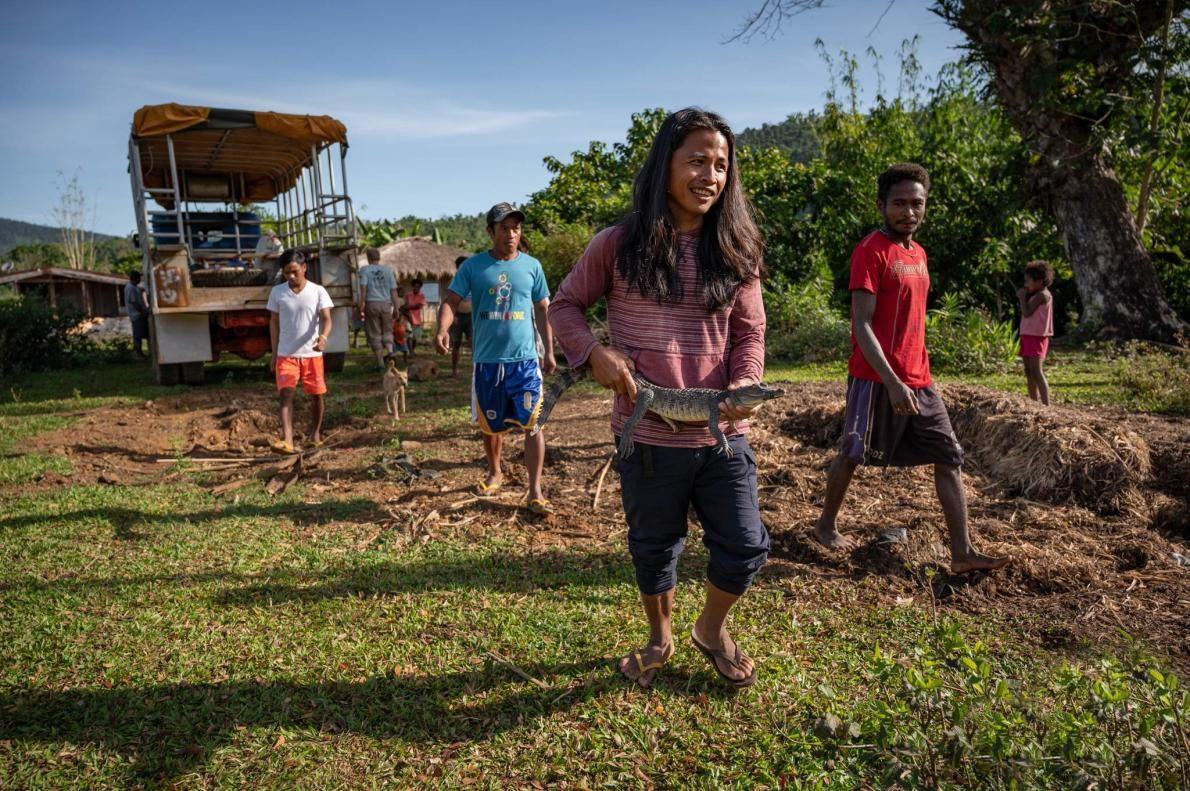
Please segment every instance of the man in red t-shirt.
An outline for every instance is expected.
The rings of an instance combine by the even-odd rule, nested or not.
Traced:
[[[421,289],[423,284],[420,279],[414,278],[411,283],[411,290],[405,296],[404,301],[403,312],[410,326],[410,331],[407,343],[410,356],[414,356],[417,344],[422,338],[424,333],[423,322],[423,310],[426,304],[426,298]]]
[[[877,207],[883,218],[883,226],[862,239],[851,257],[852,342],[843,437],[839,453],[829,469],[823,513],[810,535],[831,550],[853,550],[854,540],[837,532],[836,519],[857,464],[899,466],[934,464],[935,484],[949,530],[952,572],[958,573],[999,568],[1009,560],[977,552],[970,541],[966,501],[960,471],[963,455],[942,400],[933,388],[925,343],[926,305],[929,287],[926,252],[912,238],[924,218],[929,187],[929,175],[919,164],[905,163],[891,166],[878,179]]]

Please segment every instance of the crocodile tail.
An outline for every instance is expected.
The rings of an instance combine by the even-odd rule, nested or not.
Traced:
[[[536,427],[540,429],[545,424],[558,400],[571,386],[585,378],[589,369],[584,368],[579,370],[571,369],[557,376],[544,397],[542,407],[536,422]]]

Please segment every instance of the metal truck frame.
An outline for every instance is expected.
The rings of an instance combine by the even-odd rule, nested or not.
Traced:
[[[135,116],[127,153],[150,318],[150,348],[156,379],[160,384],[198,384],[204,380],[204,365],[227,351],[252,361],[270,352],[267,302],[269,291],[279,280],[276,259],[257,254],[257,244],[269,224],[284,248],[303,250],[308,262],[308,277],[326,288],[334,302],[333,327],[324,354],[327,371],[342,371],[357,297],[356,274],[359,263],[355,217],[346,182],[346,128],[328,116],[303,116],[175,105],[142,107]],[[273,217],[259,217],[250,209],[262,205]]]

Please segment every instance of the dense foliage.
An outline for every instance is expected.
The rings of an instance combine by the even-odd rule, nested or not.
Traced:
[[[1065,276],[1054,288],[1060,306],[1068,310],[1077,302],[1054,225],[1029,202],[1020,184],[1024,156],[1017,137],[1001,114],[980,98],[985,87],[977,72],[959,67],[947,68],[924,99],[877,99],[869,112],[859,111],[854,59],[844,54],[838,65],[847,96],[830,95],[821,115],[802,117],[812,123],[818,153],[809,163],[792,162],[785,148],[740,146],[739,159],[742,182],[757,211],[767,245],[767,299],[774,352],[803,360],[835,359],[846,353],[847,282],[851,249],[880,222],[875,207],[875,178],[891,161],[918,160],[930,170],[934,181],[929,214],[919,238],[931,256],[933,305],[941,305],[944,294],[956,297],[931,325],[949,339],[987,331],[977,342],[988,354],[942,356],[960,367],[978,357],[977,371],[1003,366],[1004,326],[1012,321],[1024,263],[1034,258],[1049,258]],[[566,228],[569,239],[583,237],[574,228],[597,229],[615,221],[628,207],[632,179],[664,112],[656,108],[634,115],[625,142],[609,146],[596,142],[567,161],[546,160],[554,179],[534,196],[527,207],[535,244],[541,248],[556,229]],[[563,273],[578,257],[567,251],[568,259],[549,262],[554,273]],[[1065,310],[1059,310],[1059,326],[1065,325]]]
[[[81,319],[81,315],[64,310],[57,311],[41,300],[21,297],[16,299],[0,299],[0,375],[8,376],[14,373],[63,367],[89,344],[86,339],[71,332]]]

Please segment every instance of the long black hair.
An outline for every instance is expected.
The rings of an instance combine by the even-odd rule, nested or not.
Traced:
[[[718,310],[731,301],[739,285],[763,274],[763,241],[754,220],[751,205],[743,193],[738,174],[735,137],[727,122],[719,114],[695,108],[687,108],[670,114],[664,121],[634,182],[632,210],[619,222],[624,231],[617,257],[617,267],[621,276],[644,297],[654,296],[658,302],[679,302],[683,297],[683,286],[678,278],[679,234],[669,208],[667,196],[672,156],[692,131],[709,130],[722,134],[728,143],[729,159],[725,185],[720,195],[703,219],[697,247],[698,268],[705,305],[709,311]]]

